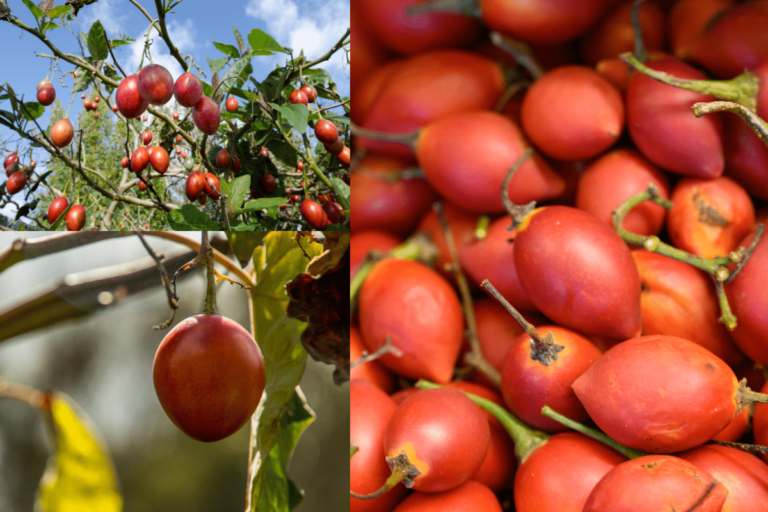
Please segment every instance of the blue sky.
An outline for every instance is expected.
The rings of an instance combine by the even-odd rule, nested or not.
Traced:
[[[213,45],[213,41],[237,46],[232,30],[233,24],[244,37],[254,28],[264,30],[284,46],[291,47],[297,56],[301,48],[310,60],[324,54],[343,34],[349,24],[349,0],[249,0],[245,2],[184,0],[165,18],[171,38],[183,56],[192,55],[197,65],[206,72],[205,80],[209,82],[212,75],[205,60],[224,57]],[[138,69],[145,38],[150,25],[149,21],[131,2],[124,0],[100,0],[81,9],[71,28],[75,33],[87,32],[93,22],[100,19],[110,38],[130,37],[136,40],[133,44],[114,49],[115,56],[123,69],[130,74]],[[0,83],[8,82],[19,95],[24,94],[27,101],[35,101],[36,84],[48,74],[51,59],[35,56],[39,54],[51,55],[51,51],[37,38],[5,22],[0,22],[0,43],[3,64],[0,68]],[[329,71],[343,96],[349,96],[349,70],[342,50],[329,61],[320,66]],[[182,73],[181,66],[170,54],[162,38],[153,31],[151,49],[153,61],[166,67],[175,79]],[[63,26],[46,34],[55,46],[65,53],[79,54],[78,42],[71,32]],[[280,62],[284,62],[287,56],[283,54],[253,57],[254,77],[260,81]],[[34,18],[21,0],[7,0],[12,13],[28,26],[35,26]],[[58,97],[67,109],[71,98],[71,75],[63,79],[68,89],[61,88],[58,69],[52,78]],[[0,144],[15,149],[17,140],[6,128],[0,128]],[[72,104],[69,117],[74,120],[83,108],[79,96]],[[139,4],[156,18],[154,1],[140,0]],[[71,71],[72,65],[60,60],[61,71]],[[42,127],[48,126],[48,112],[39,121]],[[65,0],[55,0],[56,5],[63,5]],[[9,105],[0,104],[0,108],[9,109]],[[3,181],[6,173],[0,171]],[[0,151],[3,158],[8,153]]]

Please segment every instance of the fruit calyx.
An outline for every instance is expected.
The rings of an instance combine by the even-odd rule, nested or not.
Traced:
[[[392,472],[383,486],[372,493],[365,495],[358,494],[350,490],[350,495],[357,499],[366,500],[378,498],[402,482],[407,488],[411,488],[416,477],[421,475],[421,471],[410,461],[405,451],[402,451],[397,457],[385,457],[386,460],[390,467]]]

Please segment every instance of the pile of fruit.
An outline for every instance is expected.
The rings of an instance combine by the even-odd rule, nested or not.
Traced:
[[[721,511],[768,510],[768,437],[768,403],[768,343],[768,238],[763,229],[768,209],[768,0],[587,0],[572,3],[552,0],[352,0],[352,112],[351,361],[351,511],[356,512],[442,512]]]

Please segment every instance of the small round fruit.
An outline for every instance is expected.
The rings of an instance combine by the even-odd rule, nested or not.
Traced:
[[[301,104],[308,105],[308,97],[303,91],[299,90],[295,90],[290,93],[289,100],[292,104]]]
[[[98,96],[94,98],[94,101],[97,103],[101,102],[100,101],[100,96],[99,98]]]
[[[310,102],[314,102],[317,98],[317,92],[314,86],[308,85],[303,85],[300,90],[305,94]]]
[[[194,165],[194,161],[191,157],[187,158],[185,157],[183,164],[185,170],[190,171],[193,169]]]
[[[60,197],[51,202],[48,211],[48,220],[50,224],[53,224],[65,210],[69,207],[69,203],[67,197]]]
[[[81,99],[85,99],[86,95],[84,93],[82,94],[81,95]]]
[[[119,110],[122,115],[129,119],[137,118],[148,109],[149,102],[144,99],[139,92],[138,87],[138,76],[134,74],[127,77],[121,81],[118,87],[116,95],[116,103]]]
[[[327,227],[329,220],[326,213],[320,205],[320,204],[312,200],[306,199],[301,203],[300,210],[302,216],[313,228],[321,230],[325,229]]]
[[[276,187],[276,180],[273,175],[269,173],[265,173],[262,178],[262,185],[266,191],[271,193]]]
[[[350,148],[345,146],[342,150],[336,157],[341,166],[345,168],[350,168],[351,158]]]
[[[131,165],[132,169],[135,173],[139,173],[143,171],[148,165],[150,156],[148,151],[146,147],[140,145],[134,152],[131,157]]]
[[[148,187],[147,183],[144,180],[147,178],[141,179],[143,178],[139,177],[138,187],[140,191],[146,191]]]
[[[205,179],[203,174],[198,171],[193,171],[188,176],[185,185],[185,193],[190,201],[194,201],[200,198],[205,192]]]
[[[179,113],[174,111],[172,116],[174,120],[178,120],[179,118]]]
[[[176,143],[181,143],[183,139],[182,136],[183,135],[179,135],[181,134],[177,135],[175,139]]]
[[[118,107],[116,104],[114,106],[113,104],[111,108],[113,112],[117,112],[118,111]]]
[[[193,121],[196,127],[201,131],[209,135],[215,134],[221,121],[221,115],[217,104],[210,98],[203,96],[195,105],[193,109]]]
[[[303,170],[304,169],[304,165],[303,161],[299,160],[297,163],[297,167],[299,170]]]
[[[163,174],[166,172],[169,166],[169,156],[164,147],[156,146],[149,156],[149,163],[158,173]]]
[[[231,161],[231,157],[228,151],[223,149],[217,153],[216,158],[216,162],[219,168],[225,168],[229,165]]]
[[[217,201],[220,197],[220,181],[218,177],[212,173],[207,173],[203,176],[205,177],[204,184],[205,193],[213,199]]]
[[[8,178],[6,182],[6,190],[8,194],[13,195],[21,191],[25,186],[27,181],[27,177],[24,171],[17,171]]]
[[[342,207],[337,203],[328,199],[322,206],[329,220],[329,222],[334,224],[338,222],[343,212]]]
[[[152,140],[152,132],[149,130],[147,130],[142,133],[141,138],[144,145],[149,145]]]
[[[198,77],[188,72],[181,75],[176,81],[173,88],[173,93],[176,100],[179,104],[185,107],[191,107],[195,106],[202,96],[202,84]]]
[[[238,108],[238,103],[235,97],[229,97],[226,102],[226,107],[227,111],[231,112],[235,112]]]
[[[12,161],[12,162],[8,164],[5,168],[7,178],[8,177],[9,177],[15,173],[16,172],[20,170],[20,167],[18,161]]]
[[[322,118],[316,123],[314,131],[317,138],[320,142],[327,144],[333,144],[339,136],[336,126],[331,122]]]
[[[46,106],[52,104],[55,99],[56,93],[54,88],[52,84],[47,80],[43,80],[38,84],[37,91],[37,100],[41,105]]]
[[[77,204],[71,207],[65,218],[66,226],[69,231],[80,231],[84,227],[86,220],[86,213],[84,207],[81,205]]]
[[[7,168],[10,164],[14,164],[18,162],[18,154],[16,153],[12,153],[6,157],[4,161],[3,166]]]
[[[181,156],[182,159],[186,159],[187,158],[187,154],[186,151],[182,151],[180,156]]]
[[[265,384],[264,362],[260,349],[249,332],[232,320],[213,314],[201,314],[186,319],[171,330],[160,344],[153,363],[153,381],[158,398],[167,415],[178,428],[194,439],[205,442],[221,440],[235,433],[250,419],[261,399]]]
[[[236,156],[233,156],[232,166],[231,169],[233,173],[236,173],[240,171],[241,165],[240,159]]]
[[[166,104],[171,98],[174,92],[174,83],[170,72],[162,66],[157,64],[152,64],[143,68],[138,75],[138,89],[141,96],[151,104],[157,106]]]
[[[61,119],[55,123],[51,129],[51,134],[50,136],[53,143],[60,148],[66,147],[74,139],[74,129],[69,119]]]
[[[96,102],[92,102],[90,108],[90,109],[95,111],[96,110],[98,109],[98,104]]]
[[[100,114],[97,112],[96,111],[93,115],[93,118],[97,120],[100,118]]]
[[[337,137],[331,144],[324,143],[324,146],[327,152],[335,156],[341,153],[344,148],[344,142],[341,137]]]
[[[127,168],[129,165],[130,161],[128,157],[123,157],[121,161],[121,165],[123,168]]]

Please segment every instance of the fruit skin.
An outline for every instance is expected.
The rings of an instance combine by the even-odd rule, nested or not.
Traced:
[[[327,215],[319,204],[312,200],[306,199],[301,203],[300,210],[301,214],[305,221],[306,221],[315,229],[323,230],[327,226],[328,220]]]
[[[373,360],[354,366],[350,371],[350,382],[358,379],[368,381],[387,394],[391,393],[394,389],[394,379],[392,373],[375,360]],[[353,325],[350,332],[350,361],[358,361],[366,349],[363,343],[358,329]],[[389,475],[388,467],[385,476]],[[381,459],[383,460],[383,450]]]
[[[152,105],[158,106],[166,104],[170,100],[173,95],[173,87],[174,83],[170,72],[162,66],[157,64],[152,64],[143,68],[138,75],[138,89],[141,96]]]
[[[74,139],[74,129],[69,119],[61,119],[52,126],[50,137],[52,141],[57,147],[62,148],[66,147]]]
[[[299,170],[303,170],[304,168],[304,166],[303,161],[299,160],[297,163],[297,167]]]
[[[318,141],[328,144],[332,144],[339,138],[338,130],[333,123],[324,119],[320,119],[315,126],[314,131]]]
[[[262,180],[262,185],[266,191],[271,193],[276,187],[277,183],[275,178],[272,174],[268,173],[264,173]]]
[[[180,429],[194,439],[205,442],[217,441],[235,433],[249,420],[261,399],[265,384],[265,372],[263,359],[260,349],[248,331],[232,320],[215,314],[202,314],[188,318],[181,322],[168,333],[159,346],[153,364],[153,380],[159,401],[172,422]]]
[[[147,190],[148,186],[145,182],[146,178],[142,179],[140,175],[139,178],[138,187],[140,191],[144,191]]]
[[[370,353],[387,343],[385,337],[390,336],[392,345],[402,352],[402,357],[386,354],[377,360],[396,373],[409,378],[423,378],[442,383],[449,381],[460,352],[464,331],[464,322],[458,296],[447,280],[435,271],[420,263],[387,258],[375,265],[362,285],[359,295],[359,325],[363,340]]]
[[[128,157],[123,157],[121,161],[121,165],[123,168],[127,168],[129,165],[130,161]]]
[[[343,208],[337,203],[333,201],[326,201],[322,206],[328,218],[330,223],[334,224],[338,222],[343,212]]]
[[[219,168],[225,168],[229,165],[231,161],[231,157],[228,151],[223,149],[217,153],[216,158],[216,163]]]
[[[620,237],[610,228],[588,213],[571,207],[554,205],[533,210],[517,229],[514,251],[514,259],[519,278],[533,303],[543,314],[562,326],[583,333],[618,339],[629,339],[641,333],[640,279],[629,249]]]
[[[341,166],[348,169],[351,163],[351,153],[349,147],[345,146],[341,151],[336,157],[337,161],[339,162]]]
[[[200,80],[196,75],[187,72],[181,75],[176,81],[173,88],[173,93],[176,100],[180,105],[190,108],[195,106],[202,97],[202,84]]]
[[[204,187],[205,193],[213,199],[217,201],[220,197],[220,182],[219,178],[215,175],[211,173],[206,173],[204,176]]]
[[[83,106],[85,110],[91,109],[92,105],[92,103],[90,99],[86,99],[83,103]]]
[[[241,167],[241,162],[239,158],[240,157],[234,156],[232,158],[232,164],[231,169],[233,173],[238,173]]]
[[[725,428],[735,416],[737,407],[736,394],[738,383],[733,371],[720,359],[704,348],[688,340],[671,336],[652,335],[636,338],[622,342],[605,352],[600,359],[574,382],[573,389],[591,417],[601,430],[620,443],[633,448],[653,453],[669,453],[681,451],[703,444]]]
[[[6,190],[9,195],[13,195],[19,192],[23,189],[27,182],[27,177],[24,171],[17,171],[10,176],[6,182]]]
[[[341,137],[337,137],[331,144],[324,143],[324,146],[327,152],[335,156],[341,153],[344,148],[344,141]]]
[[[295,104],[301,104],[308,105],[309,101],[307,95],[301,90],[295,90],[290,93],[289,98],[290,103]]]
[[[139,92],[138,85],[138,75],[134,74],[127,77],[121,81],[118,87],[116,95],[116,102],[118,109],[122,115],[129,119],[136,118],[145,112],[149,106],[149,102],[143,98]]]
[[[210,98],[203,96],[195,105],[193,109],[193,122],[198,129],[204,133],[212,135],[216,132],[221,121],[221,114],[215,102]]]
[[[148,145],[151,143],[152,139],[152,132],[148,130],[147,130],[142,133],[141,138],[144,145]]]
[[[46,82],[38,85],[37,92],[37,100],[41,105],[48,106],[54,102],[56,95],[55,90],[53,86],[50,82]]]
[[[6,174],[8,178],[16,172],[20,170],[20,166],[19,165],[18,160],[10,162],[5,168]]]
[[[583,508],[583,512],[648,512],[664,510],[673,510],[705,512],[717,512],[721,511],[728,493],[727,489],[709,474],[688,462],[676,457],[665,455],[647,455],[621,463],[606,474],[594,488]]]
[[[118,111],[118,107],[115,103],[115,105],[112,105],[112,110],[113,112],[117,112]]]
[[[69,206],[69,200],[65,197],[59,197],[54,200],[50,205],[48,211],[48,220],[50,224],[53,224],[59,217]]]
[[[185,185],[185,193],[190,201],[195,201],[205,194],[205,177],[200,171],[192,171],[188,176]]]
[[[146,168],[149,163],[150,157],[148,149],[143,146],[139,146],[134,152],[131,157],[131,167],[134,173],[138,173],[142,172]]]
[[[315,87],[307,84],[308,85],[303,85],[300,89],[306,96],[309,102],[315,102],[318,96],[317,92]]]
[[[71,207],[65,218],[66,226],[69,231],[80,231],[85,224],[86,220],[86,213],[84,208],[82,205],[76,204]]]
[[[235,112],[238,108],[238,104],[237,99],[233,97],[229,97],[226,102],[226,107],[227,111],[231,112]]]
[[[405,451],[409,459],[422,473],[413,479],[413,490],[428,492],[442,492],[455,488],[469,480],[485,458],[490,442],[490,427],[482,409],[460,391],[449,388],[438,388],[419,391],[406,398],[392,414],[384,438],[384,448],[387,456],[396,457]]]
[[[93,115],[93,118],[97,120],[100,118],[100,114],[97,112],[96,111]]]
[[[394,512],[464,512],[469,511],[502,512],[501,504],[491,489],[481,483],[472,480],[454,489],[440,493],[417,492],[410,495],[392,511]]]
[[[163,174],[167,171],[169,164],[169,156],[165,149],[160,146],[156,146],[149,156],[149,162],[152,166],[158,173]]]
[[[18,163],[19,158],[17,153],[12,153],[6,157],[3,164],[3,167],[7,168],[9,165],[13,164]]]
[[[174,120],[178,120],[179,118],[179,114],[178,112],[174,112],[172,116]]]

